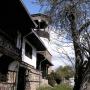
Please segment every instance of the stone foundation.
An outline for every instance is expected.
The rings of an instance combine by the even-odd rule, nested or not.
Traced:
[[[29,68],[30,70],[28,78],[28,81],[26,87],[29,87],[31,89],[25,89],[28,90],[37,90],[35,89],[41,86],[48,86],[48,80],[44,79],[42,79],[42,73],[34,68]]]

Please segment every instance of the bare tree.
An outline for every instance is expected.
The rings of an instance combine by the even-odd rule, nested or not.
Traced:
[[[52,26],[56,27],[56,29],[63,30],[67,31],[68,38],[69,37],[72,39],[74,47],[75,55],[75,67],[76,71],[75,78],[75,83],[74,90],[78,90],[80,89],[80,85],[82,81],[82,69],[83,71],[82,67],[84,59],[82,51],[83,49],[85,53],[86,50],[87,52],[87,47],[86,49],[87,44],[86,47],[84,42],[83,45],[80,41],[81,37],[81,35],[80,35],[83,30],[90,25],[90,20],[88,18],[90,14],[89,15],[90,9],[90,0],[38,0],[42,6],[45,5],[46,5],[46,13],[52,17]],[[87,43],[90,38],[88,37],[89,39],[88,38]],[[90,49],[88,46],[89,50],[90,50]],[[86,40],[86,37],[85,38]]]

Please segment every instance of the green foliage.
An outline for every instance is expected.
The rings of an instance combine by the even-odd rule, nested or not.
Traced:
[[[73,90],[72,87],[69,86],[65,84],[60,84],[62,85],[58,85],[52,88],[53,87],[42,87],[36,90]]]
[[[55,84],[60,84],[61,80],[61,77],[59,76],[60,75],[52,71],[51,74],[48,75],[48,82],[51,86],[55,86]]]
[[[55,82],[54,76],[54,72],[50,73],[52,74],[49,74],[47,78],[48,78],[48,82],[51,86],[55,86],[56,80]]]
[[[51,86],[55,86],[55,84],[60,84],[61,82],[64,78],[68,80],[70,78],[74,76],[74,70],[73,72],[72,67],[68,66],[63,66],[65,67],[60,67],[55,71],[57,72],[52,71],[51,74],[49,74],[47,78],[48,78],[48,82]]]
[[[49,87],[41,87],[36,90],[51,90],[51,88]]]
[[[60,84],[62,80],[61,81],[61,76],[57,73],[55,71],[54,75],[54,79],[58,85],[59,84]]]
[[[65,67],[59,67],[56,71],[56,73],[58,73],[60,77],[64,78],[69,79],[69,78],[74,76],[74,70],[73,72],[72,67],[68,66],[63,66]]]

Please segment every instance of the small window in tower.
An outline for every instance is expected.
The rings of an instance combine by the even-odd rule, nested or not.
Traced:
[[[31,59],[32,59],[32,47],[30,45],[26,43],[25,46],[25,55]]]

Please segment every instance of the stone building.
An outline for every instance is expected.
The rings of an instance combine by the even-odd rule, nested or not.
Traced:
[[[27,9],[24,6],[23,2],[20,0],[1,0],[0,3],[0,40],[0,90],[36,90],[36,86],[37,88],[40,84],[41,79],[42,81],[42,75],[45,75],[43,76],[45,79],[49,66],[53,65],[50,62],[47,57],[49,55],[46,55],[48,51],[47,50],[47,49],[41,40],[38,36],[37,34],[33,29],[37,27],[37,25],[28,13]],[[42,66],[41,61],[43,62],[44,59],[46,61],[43,63],[44,69]],[[42,54],[40,53],[43,52]]]
[[[48,48],[50,40],[50,33],[49,24],[51,20],[50,17],[44,14],[38,13],[39,14],[35,14],[31,15],[33,19],[36,23],[36,24],[39,26],[34,29],[34,30],[38,35],[45,45],[47,49],[46,52],[39,52],[37,53],[41,54],[39,53],[44,54],[46,55],[46,59],[50,62],[51,62],[52,56],[49,50],[49,46]],[[51,71],[51,68],[49,64],[48,73],[52,72]],[[52,64],[51,65],[52,67]]]

